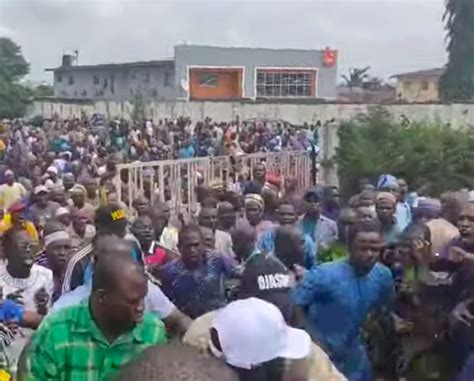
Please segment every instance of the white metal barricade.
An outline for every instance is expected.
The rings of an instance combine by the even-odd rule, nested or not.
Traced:
[[[186,215],[196,209],[197,203],[196,187],[198,183],[198,178],[202,178],[205,185],[214,179],[221,179],[225,185],[234,182],[234,174],[238,171],[235,169],[245,167],[250,176],[256,164],[264,162],[268,173],[273,173],[280,176],[282,180],[287,177],[293,177],[297,179],[298,190],[304,190],[311,186],[311,177],[312,160],[310,152],[302,151],[291,151],[278,153],[258,153],[234,157],[228,156],[208,157],[188,159],[145,162],[136,162],[118,165],[118,174],[115,179],[115,183],[119,199],[131,207],[133,200],[140,195],[145,195],[153,201],[157,199],[162,200],[171,199],[170,205],[174,213]],[[165,191],[170,193],[165,195]]]

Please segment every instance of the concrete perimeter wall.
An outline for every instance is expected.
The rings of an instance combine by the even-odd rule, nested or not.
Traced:
[[[280,118],[295,124],[312,123],[319,121],[323,122],[333,119],[339,120],[348,119],[360,113],[364,113],[372,105],[363,104],[312,104],[278,103],[217,102],[203,102],[169,101],[164,102],[152,102],[147,105],[148,116],[154,119],[167,118],[175,118],[181,116],[188,116],[193,119],[198,120],[210,117],[217,121],[228,121],[238,116],[243,120],[256,117],[267,118]],[[83,111],[87,114],[101,113],[111,118],[116,117],[130,118],[133,108],[132,102],[102,101],[81,101],[77,103],[73,101],[55,100],[37,100],[29,107],[28,116],[42,115],[48,117],[57,114],[62,117],[80,116]],[[451,124],[455,127],[465,125],[474,125],[474,104],[393,104],[383,106],[397,117],[405,117],[411,120],[421,120],[440,121]]]
[[[230,121],[238,116],[242,120],[256,118],[282,119],[294,124],[313,123],[319,121],[323,124],[328,121],[334,120],[335,122],[348,119],[360,113],[365,113],[371,105],[363,104],[317,104],[273,103],[221,102],[199,102],[171,101],[169,102],[152,102],[147,105],[148,116],[156,121],[165,118],[176,118],[182,116],[191,117],[192,120],[202,120],[206,117],[210,117],[216,121]],[[451,124],[454,129],[463,126],[474,126],[474,104],[395,104],[383,106],[396,117],[416,121],[438,121]],[[69,117],[79,117],[83,113],[90,115],[94,113],[100,113],[105,115],[109,118],[121,117],[130,118],[133,108],[132,102],[100,101],[82,101],[78,103],[55,100],[38,100],[31,105],[28,111],[28,116],[41,115],[45,117],[50,117],[56,114],[64,118]],[[338,144],[337,123],[328,123],[320,130],[321,159],[330,159],[334,154]],[[336,170],[324,170],[323,178],[325,182],[331,184],[337,184]]]

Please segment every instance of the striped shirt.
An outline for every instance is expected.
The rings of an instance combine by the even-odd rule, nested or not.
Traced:
[[[77,251],[70,259],[65,272],[61,289],[61,294],[64,294],[74,289],[83,283],[84,278],[85,270],[90,261],[91,254],[94,247],[92,243],[90,243],[85,246]]]

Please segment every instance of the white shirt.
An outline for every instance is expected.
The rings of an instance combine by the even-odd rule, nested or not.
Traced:
[[[49,299],[51,304],[53,290],[54,284],[52,271],[39,265],[33,264],[29,278],[14,278],[6,271],[6,261],[0,261],[0,288],[2,288],[4,297],[18,290],[25,290],[21,293],[24,304],[25,310],[38,312],[34,300],[34,296],[39,289],[44,288],[50,297]],[[33,330],[26,328],[20,328],[11,344],[8,348],[8,355],[14,367],[15,367],[21,352],[28,341],[30,336],[33,334]]]
[[[229,257],[234,258],[235,256],[233,249],[232,239],[230,234],[224,231],[217,229],[215,233],[215,248],[218,253]]]
[[[151,121],[147,121],[146,124],[146,132],[148,136],[152,137],[153,135],[153,125]]]
[[[157,314],[162,319],[166,319],[176,308],[174,305],[162,291],[159,287],[150,281],[148,281],[148,291],[145,297],[145,310]],[[54,304],[50,311],[51,314],[64,308],[78,304],[84,299],[89,297],[91,293],[92,284],[84,284],[69,292],[61,296]]]
[[[0,286],[3,290],[4,297],[18,290],[24,290],[21,295],[22,295],[24,304],[26,310],[38,312],[34,300],[34,295],[39,289],[44,288],[49,295],[51,302],[54,284],[52,271],[44,267],[34,264],[32,265],[30,276],[24,279],[18,278],[14,278],[6,271],[6,262],[3,260],[0,264]]]

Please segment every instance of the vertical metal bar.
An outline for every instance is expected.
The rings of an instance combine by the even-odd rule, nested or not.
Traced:
[[[150,190],[150,203],[152,206],[154,202],[155,180],[155,169],[154,167],[150,167],[150,176],[149,181],[150,179],[150,186],[149,184]]]
[[[165,187],[164,180],[164,165],[160,164],[159,163],[158,172],[158,183],[159,195],[160,201],[165,201],[164,192],[164,185]]]
[[[128,185],[128,195],[129,201],[128,199],[129,208],[131,208],[132,204],[132,193],[133,179],[132,172],[134,171],[129,168],[128,171],[128,180],[129,178]]]

